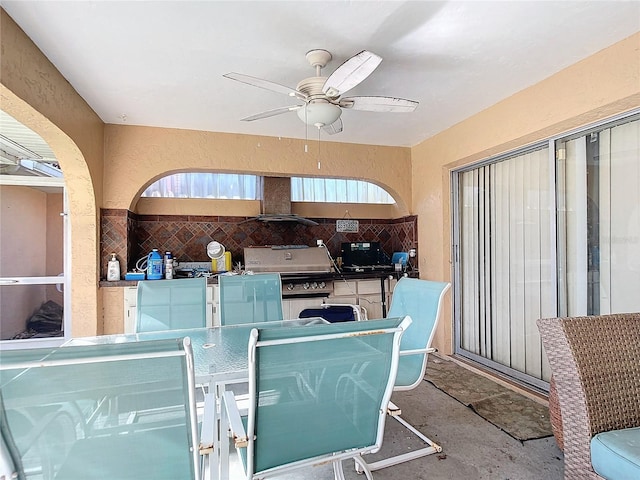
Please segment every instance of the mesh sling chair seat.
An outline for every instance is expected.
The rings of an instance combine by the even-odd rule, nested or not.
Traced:
[[[230,325],[246,323],[255,323],[283,320],[282,293],[281,277],[279,273],[261,273],[250,275],[220,275],[218,278],[220,290],[220,325]]]
[[[410,390],[416,387],[423,381],[426,370],[428,354],[434,351],[431,345],[439,319],[444,295],[450,287],[450,283],[423,280],[404,277],[399,280],[394,289],[388,317],[395,317],[407,315],[411,317],[412,323],[402,338],[398,370],[393,391],[403,391]],[[401,410],[390,401],[386,411],[397,421],[419,438],[427,446],[398,455],[376,461],[368,464],[370,470],[374,471],[428,455],[441,452],[442,448],[401,417]]]
[[[344,479],[341,460],[352,459],[359,463],[362,454],[377,451],[381,446],[384,428],[386,405],[390,397],[397,367],[401,334],[412,321],[409,317],[363,322],[349,322],[295,327],[254,329],[249,340],[249,408],[247,416],[241,417],[232,392],[225,392],[223,402],[226,415],[248,479],[269,478],[302,468],[333,464],[335,479]],[[368,479],[373,478],[367,468],[362,465]]]
[[[197,447],[198,431],[194,391],[193,360],[189,338],[175,339],[131,343],[4,351],[0,368],[0,401],[2,449],[0,453],[0,466],[14,467],[12,472],[0,472],[10,478],[48,480],[95,480],[108,478],[122,480],[159,479],[200,479],[200,460]]]
[[[206,327],[206,278],[186,278],[188,279],[156,280],[139,281],[137,288],[137,306],[136,333],[166,330],[184,329]]]

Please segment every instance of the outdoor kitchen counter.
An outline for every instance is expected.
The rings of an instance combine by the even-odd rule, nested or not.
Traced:
[[[334,303],[357,303],[361,301],[366,306],[368,318],[384,318],[386,314],[386,307],[390,304],[394,281],[402,272],[372,272],[316,273],[283,273],[282,279],[283,314],[290,318],[297,318],[301,309],[319,305],[323,298],[332,298]],[[137,286],[138,281],[122,281],[113,282],[99,281],[103,301],[104,333],[132,333],[135,329]],[[207,313],[213,325],[217,320],[217,288],[218,280],[216,276],[207,278]],[[418,277],[418,272],[413,270],[407,275]]]
[[[347,280],[351,280],[374,279],[392,277],[398,279],[404,275],[404,272],[386,271],[366,271],[364,272],[333,272],[323,273],[319,272],[307,273],[281,273],[282,283],[287,283],[293,281],[297,282],[308,281]],[[98,283],[100,287],[124,287],[137,286],[138,280],[132,280],[108,281],[102,280]],[[218,284],[218,279],[216,274],[207,278],[207,284]],[[414,278],[419,278],[419,270],[406,271],[407,276]]]

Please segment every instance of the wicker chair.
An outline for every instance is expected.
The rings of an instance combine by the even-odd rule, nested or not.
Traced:
[[[552,371],[560,406],[565,460],[565,479],[600,479],[592,464],[592,438],[599,433],[616,431],[640,426],[640,313],[628,313],[583,317],[542,319],[537,322]]]

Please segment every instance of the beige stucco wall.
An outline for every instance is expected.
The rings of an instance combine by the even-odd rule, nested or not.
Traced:
[[[320,154],[321,170],[317,168],[318,153],[304,153],[304,140],[149,127],[106,125],[105,130],[105,156],[104,197],[103,208],[134,209],[139,196],[148,185],[168,172],[191,171],[208,171],[242,173],[277,176],[318,176],[363,179],[382,186],[397,200],[400,216],[410,214],[411,190],[411,176],[400,174],[411,170],[411,152],[409,148],[323,142]]]
[[[412,148],[413,211],[419,218],[418,228],[421,277],[451,280],[451,247],[450,172],[455,168],[561,134],[570,130],[640,107],[640,32],[497,104]],[[450,300],[448,302],[433,344],[444,353],[451,353],[453,323]]]
[[[39,134],[51,147],[60,163],[66,182],[72,236],[71,301],[72,331],[74,336],[100,334],[102,321],[99,312],[101,300],[98,293],[98,207],[102,202],[103,132],[103,124],[99,118],[43,54],[4,11],[0,9],[0,103],[3,110]]]

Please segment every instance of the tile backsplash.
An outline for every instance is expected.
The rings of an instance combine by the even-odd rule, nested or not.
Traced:
[[[333,257],[339,256],[342,242],[378,241],[389,256],[396,251],[406,251],[417,247],[417,216],[411,216],[390,220],[359,219],[358,233],[346,233],[336,232],[336,218],[313,218],[319,225],[309,226],[287,222],[264,223],[248,217],[169,215],[139,215],[127,210],[113,209],[101,209],[101,255],[102,261],[101,278],[105,277],[109,253],[116,253],[120,261],[122,274],[133,269],[137,260],[145,256],[155,247],[161,252],[170,251],[178,261],[208,261],[206,246],[212,239],[222,243],[232,255],[233,262],[243,262],[244,247],[268,245],[316,245],[316,240],[322,239]]]

